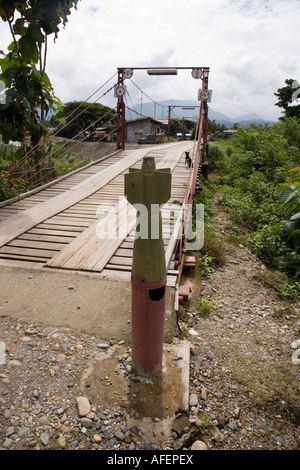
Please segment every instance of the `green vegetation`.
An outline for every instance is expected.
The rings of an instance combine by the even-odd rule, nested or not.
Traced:
[[[210,314],[213,307],[213,306],[212,302],[207,299],[203,298],[199,298],[198,301],[199,302],[198,307],[200,313],[205,316]]]
[[[195,204],[204,204],[204,244],[201,250],[202,258],[202,275],[205,277],[209,277],[212,273],[214,268],[224,266],[226,259],[226,251],[224,242],[221,237],[217,232],[213,218],[214,213],[213,208],[213,196],[215,189],[215,183],[211,180],[205,182],[202,178],[201,191],[197,191],[195,195]]]
[[[4,143],[12,141],[24,142],[27,130],[31,137],[30,142],[34,151],[36,164],[41,157],[38,147],[47,134],[47,128],[45,124],[45,118],[48,111],[58,109],[61,101],[56,97],[46,70],[47,46],[48,36],[52,35],[56,38],[58,34],[60,24],[65,25],[73,7],[76,8],[78,0],[23,0],[0,2],[0,18],[6,23],[11,35],[12,41],[6,54],[1,50],[0,65],[1,69],[0,78],[6,88],[5,95],[5,103],[0,106],[1,135]]]
[[[63,137],[71,139],[74,138],[81,133],[81,139],[84,139],[84,130],[88,133],[93,132],[96,128],[109,126],[113,126],[116,120],[115,113],[111,108],[104,106],[99,103],[89,103],[72,101],[63,105],[61,109],[50,119],[50,125],[54,127],[58,126],[56,131],[57,135]]]
[[[77,7],[78,0],[8,0],[0,2],[0,16],[10,34],[12,42],[7,46],[7,52],[0,50],[0,81],[2,85],[1,92],[5,90],[4,101],[0,105],[0,200],[4,200],[14,196],[20,192],[31,189],[36,184],[41,184],[47,182],[51,171],[53,178],[68,169],[75,169],[72,155],[63,155],[64,162],[58,162],[49,156],[53,153],[54,147],[48,144],[49,131],[46,120],[48,112],[56,112],[61,106],[60,99],[56,97],[49,77],[46,72],[47,54],[47,45],[50,37],[57,38],[61,26],[65,26],[73,8]],[[12,167],[10,177],[6,172]],[[76,165],[85,163],[84,159]],[[17,144],[12,146],[11,141]]]
[[[297,98],[300,92],[300,84],[296,80],[290,79],[286,79],[285,82],[286,86],[279,89],[276,91],[278,92],[273,94],[278,97],[278,101],[275,105],[283,108],[285,117],[292,118],[297,117],[295,118],[300,118],[300,105],[291,105]]]
[[[84,131],[87,127],[89,132],[95,131],[95,127],[108,126],[111,131],[115,122],[115,114],[113,110],[98,103],[90,104],[79,102],[71,102],[63,106],[56,95],[46,72],[47,54],[47,45],[50,37],[57,38],[61,27],[66,25],[69,16],[80,0],[8,0],[0,3],[0,16],[11,36],[12,43],[7,46],[7,52],[0,50],[0,75],[1,93],[5,89],[5,99],[0,105],[0,201],[17,196],[21,192],[28,191],[90,162],[86,157],[78,158],[74,153],[52,143],[50,125],[59,126],[56,133],[60,130],[59,136],[73,138],[81,133],[80,139],[84,138]],[[55,112],[55,116],[49,123],[46,116]],[[75,119],[74,112],[80,106],[80,110]],[[72,113],[72,118],[67,118]]]
[[[211,313],[213,309],[217,309],[220,308],[220,304],[217,302],[213,300],[211,301],[205,298],[202,297],[198,299],[198,309],[200,314],[204,316],[210,316]]]
[[[275,193],[279,195],[281,204],[284,205],[287,210],[287,217],[290,216],[289,220],[285,222],[288,239],[292,241],[293,245],[298,249],[300,248],[300,167],[296,167],[292,169],[291,168],[290,172],[297,172],[297,176],[292,176],[288,183],[285,183],[276,188]],[[294,215],[290,215],[290,214],[295,211]]]
[[[28,191],[34,188],[65,174],[69,173],[89,163],[91,160],[84,156],[77,157],[76,153],[72,152],[53,144],[49,144],[43,148],[43,165],[40,165],[39,171],[31,170],[31,161],[24,161],[10,176],[10,180],[6,177],[0,181],[0,202],[14,197],[23,192]],[[14,144],[6,144],[2,143],[0,138],[0,177],[5,174],[8,169],[18,162],[16,149],[20,149]],[[21,179],[20,174],[24,176]]]
[[[208,278],[213,274],[213,262],[214,260],[212,256],[205,254],[202,256],[201,263],[201,273],[203,277]]]
[[[233,353],[231,356],[231,367],[232,375],[250,395],[253,405],[259,407],[263,407],[266,413],[273,414],[280,413],[283,417],[287,417],[296,423],[299,422],[300,412],[299,387],[299,383],[288,360],[260,364],[258,361],[246,356],[238,346],[226,343],[226,347]],[[259,338],[257,343],[259,346]]]
[[[191,134],[191,138],[193,139],[195,138],[195,134],[197,123],[198,122],[186,119],[182,120],[182,119],[175,118],[170,120],[170,138],[178,139],[177,138],[177,133],[180,133]]]
[[[218,203],[229,211],[231,218],[231,224],[230,231],[233,238],[247,240],[247,244],[270,269],[285,272],[289,280],[285,285],[282,295],[291,298],[299,293],[300,261],[300,168],[298,167],[300,159],[300,122],[295,118],[284,117],[281,122],[270,127],[262,127],[253,125],[248,129],[238,128],[237,133],[228,141],[209,143],[207,158],[211,173],[208,184],[214,183],[218,198]]]
[[[269,269],[268,270],[262,271],[257,272],[254,277],[265,285],[274,289],[278,296],[281,299],[293,302],[298,300],[300,295],[300,283],[294,280],[290,280],[287,274],[281,271]]]

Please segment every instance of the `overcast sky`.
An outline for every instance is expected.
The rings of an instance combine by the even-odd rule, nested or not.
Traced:
[[[61,27],[58,38],[55,43],[50,38],[47,70],[57,96],[64,102],[75,100],[86,100],[91,94],[116,73],[118,67],[166,66],[171,67],[210,67],[209,88],[213,90],[213,98],[210,107],[233,118],[254,112],[266,119],[278,119],[281,111],[275,104],[277,100],[273,93],[283,86],[286,78],[292,78],[300,81],[300,33],[300,0],[180,0],[152,0],[148,2],[137,0],[80,0],[77,9],[73,11],[65,28]],[[192,79],[190,71],[179,71],[177,77],[149,77],[145,71],[135,71],[131,80],[155,101],[168,99],[197,100],[197,93],[201,80]],[[150,101],[127,79],[128,98],[135,103]],[[11,41],[6,23],[0,22],[0,49],[5,49]],[[111,90],[100,102],[115,107],[116,101]],[[106,92],[116,81],[115,76],[100,92]]]

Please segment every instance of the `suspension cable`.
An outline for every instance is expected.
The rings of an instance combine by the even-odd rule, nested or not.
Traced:
[[[65,143],[64,142],[61,146],[53,151],[48,155],[47,155],[37,163],[28,170],[23,173],[20,177],[16,178],[12,181],[9,181],[2,189],[6,189],[10,187],[17,181],[25,176],[32,170],[38,166],[44,161],[49,158],[55,153],[59,151],[59,150],[67,144]],[[106,115],[110,114],[111,110],[104,115],[100,117],[86,128],[74,136],[73,139],[75,139],[84,132],[86,132],[90,127],[94,125],[102,119],[106,117]]]
[[[71,142],[73,141],[75,142],[73,146],[72,146],[68,149],[65,151],[69,152],[81,142],[82,141],[75,141],[75,139],[72,139]],[[37,180],[32,184],[36,185],[36,183],[42,181],[47,175],[51,173],[52,169],[51,171],[47,173],[40,177],[41,178]],[[58,156],[52,160],[53,162],[58,161],[60,158],[60,156]],[[113,117],[108,121],[105,123],[107,124],[114,120],[116,118],[114,117]],[[27,182],[27,183],[35,176],[33,173]],[[76,156],[80,155],[85,149],[76,154]],[[113,130],[106,134],[106,136],[111,134],[114,130]],[[65,163],[63,163],[56,168],[56,169],[60,168]],[[96,143],[104,138],[103,136],[102,138],[96,141]],[[60,149],[56,149],[53,153],[57,152]],[[64,144],[64,145],[69,144],[70,141],[69,141]],[[30,167],[29,172],[33,170]],[[46,157],[49,158],[50,155]],[[92,123],[92,125],[94,124],[96,123]]]
[[[115,77],[116,73],[102,85],[92,94],[74,110],[67,116],[63,119],[62,123],[59,123],[54,129],[54,131],[57,130],[57,132],[55,132],[50,136],[48,140],[53,140],[54,138],[61,130],[60,125],[65,121],[71,116],[102,88],[111,80]],[[33,154],[38,147],[42,148],[39,143],[32,148],[27,152],[25,153],[23,157],[14,164],[7,172],[0,176],[0,181],[5,178],[11,173],[26,160],[29,156]],[[70,125],[70,124],[84,112],[85,112],[94,104],[99,100],[113,88],[113,85],[110,89],[99,97],[80,113],[74,117],[68,122],[66,126]]]
[[[94,142],[89,146],[89,150],[90,149],[95,146],[105,138],[110,135],[116,130],[114,129],[113,129],[105,135]],[[36,184],[43,181],[43,179],[47,178],[47,176],[51,174],[53,170],[51,169],[50,171],[42,176],[37,180],[33,183],[31,187],[29,187],[29,190],[34,187],[36,186]],[[77,157],[87,150],[85,148],[80,151],[81,152],[76,153],[76,157]],[[64,164],[64,162],[60,162],[62,163],[55,168],[56,171],[60,169]],[[74,146],[79,145],[77,144],[81,142],[79,141],[77,141]],[[95,154],[90,157],[91,160],[97,152]],[[108,123],[114,119],[112,118],[111,120],[106,123]],[[60,158],[59,157],[55,159],[57,160]],[[80,167],[81,166],[77,167],[80,168]]]
[[[159,106],[160,106],[164,108],[165,106],[162,105],[154,100],[143,91],[131,78],[130,80],[144,95],[154,103]]]

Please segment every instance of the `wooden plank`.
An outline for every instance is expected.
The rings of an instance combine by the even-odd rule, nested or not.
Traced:
[[[123,257],[119,256],[112,256],[109,261],[110,264],[114,264],[124,266],[132,266],[132,258]]]
[[[129,265],[113,264],[107,263],[105,267],[105,269],[108,269],[118,271],[123,271],[130,272],[131,274],[132,266],[131,264]]]
[[[71,231],[57,230],[52,230],[41,228],[34,228],[22,235],[20,235],[20,239],[22,237],[26,238],[30,235],[36,236],[40,238],[43,238],[48,236],[53,237],[57,236],[63,238],[75,238],[78,234],[78,232]]]
[[[100,240],[97,235],[98,221],[93,224],[74,240],[52,259],[47,262],[46,265],[71,269],[75,269],[94,270],[101,271],[109,260],[110,264],[118,263],[127,264],[128,258],[122,258],[122,261],[112,258],[114,253],[135,225],[135,216],[134,216],[123,239],[117,236],[113,239]],[[156,165],[157,169],[162,168],[170,168],[173,172],[183,152],[183,148],[187,148],[187,143],[183,145],[167,149],[162,158]],[[108,214],[101,219],[102,227],[109,226],[116,218],[114,213]],[[127,203],[125,207],[120,211],[118,223],[120,223],[128,217],[129,203]],[[169,227],[162,227],[167,237],[171,237],[172,232]],[[117,232],[119,228],[114,226],[114,230]],[[147,155],[151,155],[150,151]]]
[[[4,254],[15,255],[17,256],[22,255],[20,256],[26,255],[26,256],[35,258],[39,257],[48,259],[52,257],[53,255],[53,251],[51,250],[47,250],[28,248],[22,248],[20,254],[20,249],[19,247],[7,246],[7,245],[1,248],[0,249],[0,255]]]
[[[12,240],[8,245],[7,243],[6,247],[17,247],[21,248],[22,253],[24,248],[37,249],[52,250],[56,252],[61,250],[65,247],[65,243],[61,243],[37,240],[33,241],[31,240],[27,240],[16,238],[18,239]]]
[[[130,249],[120,247],[120,248],[117,249],[115,253],[115,256],[132,257],[133,255],[133,247]]]
[[[28,233],[28,232],[18,237],[18,240],[22,239],[23,240],[39,241],[48,242],[61,243],[65,243],[65,244],[70,242],[76,237],[74,236],[68,236],[50,235],[40,234]],[[13,243],[13,241],[9,243],[9,245]]]
[[[122,248],[126,248],[133,249],[134,243],[134,241],[130,242],[132,241],[127,241],[127,239],[126,237],[126,241],[122,242],[120,246]]]
[[[0,257],[0,266],[13,267],[13,268],[40,269],[44,269],[43,266],[43,261],[33,261],[26,259],[22,260],[18,259],[14,259],[4,258]]]
[[[167,279],[167,287],[171,287],[175,288],[176,287],[177,277],[175,276],[169,276],[168,274]]]
[[[46,266],[64,267],[68,269],[80,269],[101,271],[113,253],[124,239],[129,231],[134,227],[136,216],[132,209],[128,215],[129,204],[127,203],[118,211],[113,211],[107,214],[101,220],[94,223],[87,229],[83,232],[59,253],[52,259],[47,262]],[[125,221],[127,225],[127,231],[123,235],[119,233],[119,225],[116,224],[116,218],[119,221]],[[109,227],[110,233],[114,235],[114,238],[100,238],[99,235],[101,233],[105,234]]]
[[[53,223],[57,222],[69,223],[67,224],[72,223],[75,225],[79,222],[80,223],[84,223],[88,225],[98,218],[97,216],[93,217],[89,216],[79,216],[81,215],[75,216],[77,217],[67,214],[63,213],[56,216],[54,216],[49,219],[45,220],[46,223],[50,221]]]
[[[129,153],[129,155],[111,166],[106,168],[73,187],[67,191],[54,197],[47,201],[38,204],[33,207],[24,210],[21,214],[17,214],[4,221],[0,222],[0,246],[3,246],[10,241],[38,224],[72,206],[84,198],[92,194],[100,188],[104,186],[121,172],[126,170],[144,156],[146,152],[151,150],[152,149],[140,149]]]
[[[44,224],[40,224],[34,228],[41,229],[47,229],[55,231],[63,231],[82,232],[84,229],[84,227],[80,226],[69,225],[51,224],[46,224],[42,223]]]
[[[68,209],[62,213],[65,215],[70,216],[75,216],[80,217],[84,216],[91,217],[97,217],[97,206],[95,206],[92,208],[84,208],[73,206],[73,208],[72,209]]]
[[[66,226],[83,227],[87,227],[90,225],[90,221],[78,220],[68,220],[68,218],[63,218],[57,217],[53,216],[55,217],[46,220],[45,222],[46,224],[50,224],[58,226],[62,226],[62,225]]]

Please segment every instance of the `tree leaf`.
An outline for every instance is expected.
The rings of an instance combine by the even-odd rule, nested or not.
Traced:
[[[298,249],[300,248],[300,229],[298,229],[293,232],[292,237],[294,244],[297,250]]]
[[[300,167],[295,167],[291,169],[290,168],[289,172],[297,171],[300,177]]]
[[[25,61],[37,63],[39,58],[39,55],[36,43],[30,35],[30,34],[26,33],[23,37],[20,38],[19,43],[19,51],[21,55]]]
[[[31,113],[32,109],[30,103],[24,95],[21,99],[21,101],[24,107],[27,108]]]
[[[18,18],[15,23],[13,27],[13,29],[16,35],[22,35],[25,22],[25,19],[23,18]]]
[[[43,81],[46,87],[51,88],[52,86],[49,78],[47,74],[45,73],[43,76]]]
[[[14,157],[16,160],[20,160],[23,156],[25,152],[24,147],[22,146],[20,146],[16,151],[14,155]]]
[[[295,214],[289,219],[292,220],[300,219],[300,212],[299,212]]]
[[[283,204],[287,204],[290,200],[294,198],[295,196],[294,192],[289,188],[290,189],[283,190],[280,195],[280,202]]]
[[[1,1],[0,10],[0,15],[3,20],[3,21],[7,21],[11,16],[13,16],[14,11],[15,7],[14,3],[16,3],[12,0],[3,0]]]
[[[43,43],[45,39],[43,34],[40,28],[37,24],[31,24],[29,27],[31,34],[33,40],[38,43]]]
[[[5,70],[3,74],[3,78],[4,78],[6,83],[8,87],[10,86],[12,81],[13,81],[17,74],[17,73],[16,69],[10,67],[6,69]]]
[[[276,191],[275,189],[274,194],[276,194],[281,191],[286,189],[289,188],[289,184],[288,183],[284,183],[282,184],[276,188]]]

